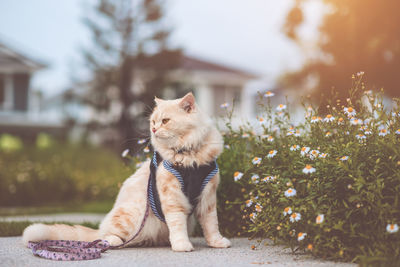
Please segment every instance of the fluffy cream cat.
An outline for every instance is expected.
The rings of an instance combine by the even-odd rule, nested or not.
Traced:
[[[132,246],[171,244],[172,250],[177,251],[192,251],[193,247],[188,236],[188,230],[194,225],[193,216],[197,217],[209,246],[220,248],[230,247],[230,241],[219,234],[216,205],[216,191],[219,181],[219,172],[206,185],[197,200],[197,204],[191,217],[192,206],[189,200],[183,192],[179,180],[160,163],[156,172],[156,185],[165,222],[156,217],[151,208],[143,228],[139,235],[127,245]],[[183,167],[200,166],[214,161],[223,150],[223,141],[221,135],[214,126],[210,118],[201,111],[195,102],[194,96],[190,93],[182,98],[174,100],[163,100],[155,98],[156,106],[150,118],[151,142],[155,149],[163,159]],[[146,209],[148,183],[150,172],[150,161],[147,161],[130,177],[123,184],[113,207],[100,224],[99,230],[95,230],[81,226],[54,225],[34,224],[26,228],[23,234],[23,241],[26,246],[28,241],[53,240],[63,239],[70,240],[92,241],[96,239],[104,239],[109,241],[111,245],[119,245],[133,237],[140,227]]]

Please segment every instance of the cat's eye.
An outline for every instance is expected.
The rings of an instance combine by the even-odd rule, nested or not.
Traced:
[[[165,124],[169,122],[171,120],[169,118],[165,118],[162,120],[162,124]]]

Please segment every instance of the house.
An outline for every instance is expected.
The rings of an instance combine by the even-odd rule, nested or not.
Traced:
[[[235,111],[240,114],[249,115],[249,110],[245,100],[245,87],[249,82],[258,78],[257,76],[246,71],[232,67],[212,62],[189,56],[184,55],[181,60],[180,67],[169,74],[169,79],[172,84],[181,84],[180,89],[172,88],[166,88],[164,92],[164,96],[170,99],[180,97],[189,91],[193,91],[199,106],[211,116],[217,117],[225,114],[225,110],[221,109],[221,104],[228,103],[231,105],[235,102]]]
[[[34,74],[39,71],[47,67],[46,65],[38,61],[28,57],[4,44],[0,42],[0,133],[8,133],[31,139],[41,132],[58,133],[62,133],[63,126],[62,122],[53,121],[49,121],[44,114],[40,113],[41,98],[41,94],[32,90],[30,83]]]
[[[221,108],[221,104],[226,103],[235,104],[235,113],[241,117],[252,116],[254,107],[252,102],[247,101],[248,96],[245,91],[247,84],[251,81],[259,78],[255,75],[243,70],[190,56],[184,55],[181,59],[178,67],[168,73],[167,76],[169,87],[164,88],[162,98],[167,99],[172,99],[180,97],[189,92],[193,92],[200,107],[212,117],[217,118],[226,114],[226,110]],[[83,126],[90,121],[96,121],[106,125],[111,124],[118,118],[122,108],[116,98],[107,112],[101,112],[94,110],[89,106],[86,106],[76,99],[82,99],[87,92],[85,83],[69,89],[63,93],[52,97],[46,100],[44,109],[49,116],[58,117],[60,121],[65,121],[66,115],[77,123],[71,133],[73,138],[78,138],[84,131]],[[132,92],[139,93],[147,88],[144,87],[146,77],[151,71],[141,68],[136,68],[133,73]],[[93,132],[90,136],[91,141],[95,143],[103,143],[108,141],[118,135],[111,129],[101,131]],[[71,95],[72,101],[64,101],[66,95]],[[145,107],[140,106],[132,107],[132,110],[138,109],[139,111]],[[113,97],[111,93],[109,97]]]

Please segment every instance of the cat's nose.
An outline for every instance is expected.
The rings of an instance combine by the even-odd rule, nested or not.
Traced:
[[[152,128],[152,132],[155,133],[157,131],[156,128]]]

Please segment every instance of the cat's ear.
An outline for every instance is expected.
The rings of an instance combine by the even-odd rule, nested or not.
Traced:
[[[195,104],[195,99],[191,91],[190,93],[186,94],[182,99],[179,104],[179,106],[187,112],[189,113],[194,110]]]
[[[154,101],[156,105],[159,105],[163,100],[155,96]]]

